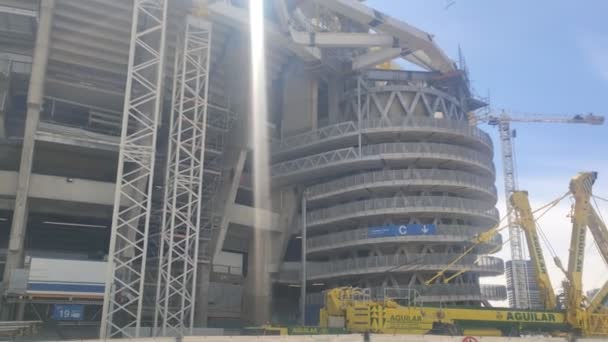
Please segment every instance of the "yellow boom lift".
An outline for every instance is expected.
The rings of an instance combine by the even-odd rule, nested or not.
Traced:
[[[428,333],[486,335],[519,335],[525,333],[536,333],[556,335],[597,336],[608,337],[608,281],[589,304],[582,292],[582,276],[584,257],[586,228],[590,229],[604,259],[608,265],[608,229],[591,204],[592,186],[597,176],[596,172],[583,172],[572,178],[569,190],[575,201],[572,212],[572,233],[568,269],[563,268],[557,257],[553,259],[566,274],[566,300],[563,307],[559,307],[547,270],[540,243],[535,221],[526,192],[516,190],[510,198],[519,223],[524,230],[545,310],[534,311],[503,308],[470,308],[439,306],[425,306],[415,300],[410,291],[403,297],[386,296],[384,301],[374,301],[364,289],[347,287],[335,288],[326,292],[326,304],[320,313],[321,327],[345,328],[349,332],[358,333],[423,334]],[[489,231],[473,239],[473,245],[486,242],[503,228],[495,227]],[[444,269],[426,283],[429,284],[444,275]],[[565,195],[551,203],[554,207]],[[471,246],[464,254],[471,251]]]

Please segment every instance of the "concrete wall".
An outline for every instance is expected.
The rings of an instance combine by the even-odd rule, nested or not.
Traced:
[[[74,202],[104,205],[113,205],[115,187],[114,183],[94,181],[76,178],[71,178],[34,174],[33,173],[29,190],[29,197],[33,198]],[[18,173],[11,171],[4,171],[0,170],[0,196],[5,197],[15,197],[16,193]]]
[[[312,77],[310,72],[305,70],[301,64],[293,63],[286,68],[284,78],[284,104],[283,111],[284,111],[281,130],[282,135],[286,136],[305,132],[317,127],[317,95],[318,83],[316,79]]]
[[[260,223],[260,229],[269,230],[277,230],[278,215],[268,210],[266,210],[238,204],[231,204],[226,213],[228,217],[229,222],[245,226],[253,227],[256,214],[257,215]]]

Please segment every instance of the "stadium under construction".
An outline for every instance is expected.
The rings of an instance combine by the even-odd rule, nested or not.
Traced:
[[[64,336],[148,336],[156,326],[160,335],[180,334],[193,328],[234,328],[246,325],[313,323],[322,305],[323,291],[340,286],[362,286],[381,293],[384,287],[415,287],[425,303],[451,303],[478,306],[508,297],[505,285],[480,285],[480,277],[504,274],[504,261],[491,255],[504,245],[500,235],[453,264],[475,236],[498,223],[493,144],[488,134],[478,128],[470,113],[486,105],[472,94],[464,62],[452,62],[425,32],[368,7],[364,2],[343,0],[265,1],[262,50],[255,50],[249,1],[143,0],[0,0],[0,256],[2,271],[2,320],[25,320],[64,317]],[[267,71],[260,76],[251,69],[255,58]],[[268,95],[262,104],[250,94],[262,90]],[[424,284],[441,269],[444,276],[428,286]],[[303,293],[306,318],[298,309]],[[390,66],[393,59],[402,59],[400,69]]]

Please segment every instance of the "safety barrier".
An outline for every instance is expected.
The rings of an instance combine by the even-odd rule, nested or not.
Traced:
[[[490,223],[496,223],[498,220],[498,212],[495,208],[487,209],[487,204],[482,201],[450,197],[428,196],[408,197],[404,197],[382,198],[378,198],[338,205],[324,209],[310,211],[307,215],[307,227],[312,227],[338,221],[352,218],[370,216],[376,214],[384,214],[392,212],[397,212],[401,214],[421,212],[430,212],[435,213],[439,216],[450,213],[463,215],[467,215],[480,217]]]
[[[461,258],[449,267],[448,265],[462,255],[458,254],[416,254],[375,256],[359,258],[355,258],[325,262],[313,262],[307,263],[308,280],[332,278],[344,275],[349,275],[363,273],[385,272],[389,271],[398,272],[418,270],[440,270],[446,268],[449,270],[461,270],[465,269],[470,271],[498,275],[504,273],[504,264],[501,259],[489,256],[482,256],[468,255]]]
[[[276,154],[307,147],[314,144],[321,144],[331,140],[343,138],[359,134],[370,134],[379,131],[393,131],[403,133],[415,131],[420,132],[429,131],[427,132],[443,133],[460,136],[476,140],[491,151],[493,147],[491,139],[488,134],[474,126],[469,125],[465,122],[461,120],[439,120],[434,118],[424,117],[393,117],[385,119],[373,118],[362,120],[360,127],[358,123],[354,121],[350,121],[342,122],[322,127],[308,132],[286,137],[280,140],[275,140],[272,144],[272,153]]]
[[[477,151],[464,147],[435,143],[383,143],[385,144],[367,145],[362,147],[360,153],[358,148],[348,148],[330,151],[305,157],[278,163],[271,166],[271,176],[276,177],[309,172],[313,170],[346,162],[361,160],[404,159],[420,159],[443,160],[447,162],[454,161],[460,162],[485,172],[489,176],[494,176],[495,170],[490,154],[485,155]]]
[[[309,253],[321,250],[332,249],[342,246],[348,246],[363,243],[378,243],[379,238],[369,238],[369,228],[361,228],[357,229],[324,235],[311,237],[307,239],[307,249]],[[436,229],[436,233],[432,235],[413,235],[393,236],[388,239],[392,242],[423,241],[430,241],[439,240],[464,242],[469,241],[476,235],[488,229],[487,228],[453,225],[438,225]],[[494,248],[502,245],[502,236],[498,234],[488,243]]]
[[[454,170],[430,169],[399,169],[395,170],[383,170],[358,174],[337,179],[332,181],[311,186],[307,189],[308,193],[308,200],[312,201],[326,197],[362,188],[369,188],[385,186],[414,186],[416,185],[434,187],[444,186],[459,187],[469,189],[474,189],[488,194],[492,197],[496,198],[496,190],[492,178],[474,175],[466,172]]]

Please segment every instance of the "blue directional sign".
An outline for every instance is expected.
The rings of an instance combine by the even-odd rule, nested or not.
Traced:
[[[52,317],[55,320],[66,321],[73,320],[71,321],[78,320],[83,320],[84,312],[84,305],[78,304],[55,304]]]
[[[368,228],[368,238],[390,237],[412,235],[432,235],[436,234],[436,224],[407,224],[401,225],[389,224],[391,225],[377,226]]]

